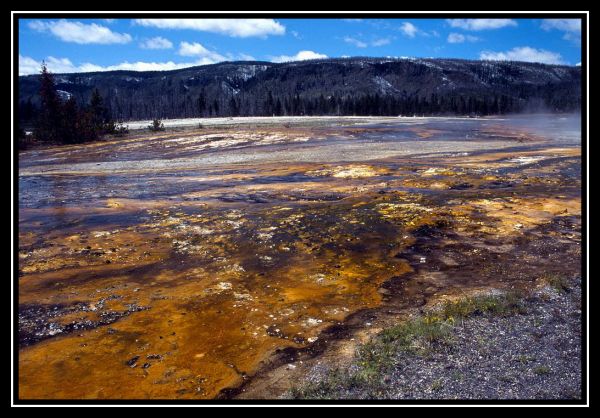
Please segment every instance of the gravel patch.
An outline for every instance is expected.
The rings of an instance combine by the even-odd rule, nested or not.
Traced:
[[[378,376],[367,383],[354,380],[350,377],[356,374],[361,368],[355,364],[341,377],[330,377],[336,373],[323,368],[313,369],[308,379],[307,391],[290,395],[297,398],[362,399],[445,399],[565,400],[581,399],[582,391],[581,334],[581,295],[580,278],[566,291],[547,286],[533,292],[523,300],[524,312],[504,317],[487,314],[473,316],[456,322],[452,330],[449,344],[434,345],[426,354],[399,352],[395,358],[392,370]]]

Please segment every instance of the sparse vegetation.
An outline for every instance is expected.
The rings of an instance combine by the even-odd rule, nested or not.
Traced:
[[[489,313],[500,316],[506,316],[514,314],[525,313],[525,309],[521,301],[522,297],[519,293],[514,292],[510,292],[500,296],[486,295],[462,298],[456,301],[448,301],[442,306],[440,314],[445,319],[453,321],[474,315]]]
[[[431,390],[434,391],[438,391],[443,387],[443,383],[441,379],[437,379],[439,380],[434,381],[432,385],[431,386]]]
[[[535,358],[524,355],[520,355],[517,360],[522,364],[526,364],[530,362],[535,361]]]
[[[543,366],[538,366],[533,369],[533,372],[538,375],[544,375],[549,374],[551,370],[549,367],[545,366],[541,365]]]
[[[148,127],[149,130],[155,132],[163,131],[165,130],[163,122],[159,119],[154,119],[153,121]]]
[[[128,134],[129,134],[129,129],[128,125],[123,125],[125,124],[121,121],[120,121],[116,123],[112,122],[109,129],[109,133],[117,137],[122,137]]]
[[[32,142],[32,137],[31,135],[27,135],[25,131],[22,127],[19,127],[17,132],[18,138],[18,149],[22,150],[26,149],[31,146]]]
[[[553,288],[558,292],[569,292],[571,289],[568,279],[564,276],[556,274],[548,274],[543,277],[544,282]]]
[[[421,356],[427,356],[432,350],[447,349],[452,346],[452,324],[438,316],[428,315],[421,318],[417,318],[384,330],[374,339],[358,348],[356,354],[357,369],[353,371],[336,370],[329,374],[326,379],[303,387],[293,387],[290,394],[295,398],[308,398],[327,399],[332,397],[341,390],[359,387],[374,396],[379,396],[381,391],[385,390],[385,377],[387,373],[391,372],[401,353],[409,353]]]
[[[357,351],[357,357],[360,368],[358,375],[364,380],[368,380],[382,373],[386,373],[394,363],[398,352],[408,352],[424,356],[435,347],[439,347],[443,345],[451,346],[451,323],[434,316],[426,316],[384,330],[374,340],[361,346]]]
[[[396,367],[403,354],[426,357],[435,351],[451,350],[453,345],[453,329],[457,321],[476,315],[506,316],[525,313],[521,295],[514,292],[504,294],[474,296],[447,302],[422,316],[383,330],[375,338],[357,348],[355,366],[350,370],[334,370],[323,380],[300,387],[293,387],[289,393],[295,398],[329,399],[339,396],[340,391],[348,390],[359,387],[365,393],[376,396],[385,390],[385,376]],[[443,382],[437,379],[431,387],[432,392],[442,388]]]

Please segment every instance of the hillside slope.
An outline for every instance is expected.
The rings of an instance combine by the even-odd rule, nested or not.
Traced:
[[[146,72],[120,71],[55,75],[57,88],[65,98],[72,94],[80,104],[88,102],[93,89],[98,88],[114,118],[127,120],[136,119],[215,116],[296,115],[376,115],[421,114],[489,114],[531,110],[570,111],[579,109],[581,101],[581,69],[577,67],[516,62],[471,61],[451,59],[411,59],[347,58],[281,63],[259,62],[228,62],[164,72]],[[39,75],[19,76],[20,115],[24,120],[32,116],[38,103]]]

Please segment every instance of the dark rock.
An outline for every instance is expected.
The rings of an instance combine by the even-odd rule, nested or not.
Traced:
[[[134,356],[125,363],[130,367],[133,368],[137,366],[137,361],[139,360],[140,356]]]
[[[460,183],[450,186],[450,189],[453,190],[463,190],[473,188],[473,185],[469,183]]]
[[[486,183],[479,186],[479,189],[490,189],[507,188],[512,187],[515,185],[511,182],[505,181],[491,181],[493,182]]]

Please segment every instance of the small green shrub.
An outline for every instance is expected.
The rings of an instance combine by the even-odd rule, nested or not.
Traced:
[[[524,312],[521,293],[512,292],[501,295],[486,295],[469,297],[443,304],[440,308],[432,311],[422,316],[385,329],[369,341],[357,348],[353,370],[337,370],[330,372],[323,380],[291,388],[290,395],[296,399],[338,399],[345,396],[355,396],[357,388],[362,397],[375,398],[384,395],[387,387],[386,378],[394,369],[405,354],[426,356],[441,348],[453,346],[453,330],[455,321],[477,314],[487,314],[505,316]],[[443,389],[443,380],[437,380],[430,385],[433,392]],[[533,370],[538,374],[545,374],[550,372],[549,368],[541,366]],[[522,356],[516,360],[524,364],[535,359]],[[465,376],[458,374],[453,378],[462,380]]]
[[[162,121],[158,119],[154,119],[152,123],[153,124],[148,125],[148,128],[149,130],[154,132],[163,131],[165,130],[164,125]]]
[[[128,134],[129,132],[128,125],[123,125],[125,124],[121,121],[117,122],[110,122],[107,126],[107,132],[113,135],[118,137],[122,137]]]
[[[446,319],[454,320],[487,313],[499,316],[507,316],[512,314],[525,313],[525,309],[521,301],[521,295],[513,292],[502,295],[486,295],[463,298],[457,301],[447,301],[442,307],[441,312],[441,316]]]
[[[549,367],[545,366],[538,366],[533,369],[533,372],[538,375],[544,375],[549,374],[551,370]]]
[[[437,379],[432,383],[431,387],[430,387],[432,391],[436,391],[436,392],[442,389],[443,387],[443,383],[441,379]]]
[[[543,279],[546,283],[560,293],[567,292],[571,291],[571,287],[567,278],[561,275],[555,274],[548,274],[543,277]]]

